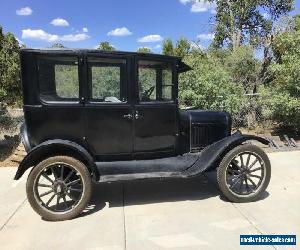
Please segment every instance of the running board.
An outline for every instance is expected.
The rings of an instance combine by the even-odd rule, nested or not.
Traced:
[[[196,162],[198,158],[198,154],[185,154],[185,155],[173,157],[157,159],[145,160],[116,161],[110,162],[96,162],[96,166],[101,177],[102,176],[106,176],[113,175],[120,176],[118,175],[140,174],[145,174],[145,175],[153,173],[158,174],[156,173],[160,173],[169,172],[167,173],[181,172],[185,170]]]
[[[100,176],[100,180],[98,182],[102,183],[103,182],[112,182],[123,181],[138,180],[149,179],[168,178],[180,178],[187,177],[178,172],[155,172],[151,173],[138,173],[130,174],[110,175],[104,175]]]

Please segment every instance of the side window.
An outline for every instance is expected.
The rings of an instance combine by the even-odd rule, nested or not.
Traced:
[[[102,59],[96,58],[94,59],[89,59],[88,66],[89,75],[90,95],[90,100],[100,102],[119,103],[127,101],[126,78],[126,60],[120,59]]]
[[[173,68],[171,63],[155,61],[150,61],[140,60],[138,64],[138,74],[139,96],[139,100],[143,102],[160,101],[169,101],[173,100]]]
[[[38,74],[40,94],[40,98],[44,101],[48,102],[55,101],[53,102],[60,101],[66,102],[79,101],[79,87],[78,64],[78,59],[75,57],[65,57],[61,58],[55,57],[42,57],[38,59]]]

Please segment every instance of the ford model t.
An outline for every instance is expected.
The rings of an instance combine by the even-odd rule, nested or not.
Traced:
[[[243,135],[239,132],[231,134],[231,116],[224,112],[215,112],[190,109],[181,110],[178,106],[178,74],[191,70],[180,58],[160,55],[119,52],[105,52],[97,50],[44,50],[22,49],[21,54],[22,77],[25,121],[21,129],[22,140],[28,154],[21,163],[14,179],[19,179],[27,169],[32,168],[27,181],[27,197],[33,209],[44,218],[50,220],[62,220],[74,218],[82,212],[89,202],[92,190],[92,181],[103,182],[124,181],[151,178],[185,178],[198,176],[205,171],[217,169],[217,179],[221,192],[232,202],[249,202],[258,199],[269,183],[271,171],[268,157],[260,148],[247,142],[252,139],[268,145],[268,140],[259,137]]]

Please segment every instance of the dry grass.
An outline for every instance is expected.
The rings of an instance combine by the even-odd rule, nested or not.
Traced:
[[[15,150],[19,144],[20,143],[19,132],[20,127],[23,121],[23,112],[19,110],[0,110],[0,167],[6,166],[10,166],[12,165],[10,159],[14,153]]]

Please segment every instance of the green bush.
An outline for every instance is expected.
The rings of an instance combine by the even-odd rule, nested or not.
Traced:
[[[245,103],[245,98],[243,94],[243,89],[242,85],[236,83],[230,73],[226,69],[220,59],[209,53],[205,54],[199,54],[193,53],[193,54],[186,56],[184,60],[187,64],[193,68],[191,71],[181,74],[179,80],[179,94],[181,106],[191,106],[202,109],[217,110],[224,110],[229,112],[233,115],[237,115],[242,107]]]
[[[0,102],[11,105],[21,104],[21,87],[20,72],[19,51],[20,47],[18,42],[12,33],[3,34],[1,26],[0,27]]]

